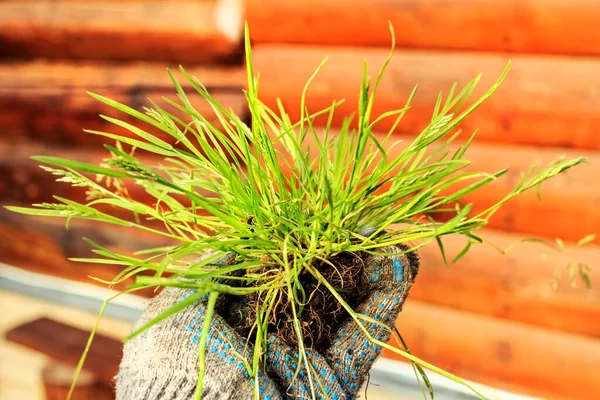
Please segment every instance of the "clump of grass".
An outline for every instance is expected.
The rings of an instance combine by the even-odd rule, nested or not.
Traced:
[[[435,241],[444,254],[441,238],[446,235],[467,235],[469,242],[453,261],[460,259],[473,245],[484,242],[476,233],[505,202],[582,162],[583,158],[556,161],[545,168],[530,170],[512,190],[496,204],[473,216],[470,204],[463,204],[460,199],[501,177],[507,170],[492,174],[463,171],[470,164],[465,155],[475,135],[451,153],[447,148],[461,122],[495,92],[509,68],[484,95],[467,106],[467,101],[479,81],[478,77],[460,90],[454,84],[444,98],[440,93],[430,122],[411,143],[392,142],[395,129],[410,106],[415,90],[409,95],[404,108],[373,117],[372,112],[376,91],[392,52],[373,83],[367,75],[365,65],[355,126],[350,116],[336,133],[331,127],[332,116],[340,102],[333,102],[331,107],[311,114],[305,106],[309,82],[302,93],[300,121],[291,121],[281,103],[273,111],[259,99],[259,79],[253,72],[249,35],[246,27],[246,52],[248,88],[245,94],[251,118],[251,125],[218,103],[198,80],[180,68],[185,81],[211,105],[220,124],[213,124],[196,110],[173,73],[169,71],[179,100],[164,99],[175,109],[190,117],[187,122],[155,104],[144,113],[94,93],[90,96],[143,122],[137,126],[109,117],[102,117],[134,135],[127,136],[103,132],[86,131],[116,140],[116,146],[105,145],[111,156],[98,165],[51,157],[33,157],[50,172],[61,177],[57,180],[86,188],[90,200],[84,204],[57,197],[54,204],[38,204],[33,208],[8,207],[13,211],[35,215],[96,220],[161,235],[180,242],[171,246],[142,250],[133,256],[118,254],[87,239],[99,258],[76,259],[80,261],[120,265],[123,269],[110,285],[136,275],[136,282],[129,291],[150,287],[172,286],[195,289],[197,293],[131,334],[133,336],[208,294],[208,317],[212,314],[217,295],[255,296],[252,326],[255,355],[248,363],[251,375],[257,377],[276,300],[284,299],[302,361],[308,333],[301,327],[303,300],[309,298],[302,281],[307,275],[329,292],[339,305],[361,327],[365,316],[355,313],[349,302],[324,275],[321,266],[344,254],[376,254],[385,247],[407,243],[413,251]],[[467,386],[463,380],[411,355],[403,346],[396,347],[376,340],[363,330],[372,342],[410,359],[428,383],[421,367],[433,370]],[[156,202],[151,206],[132,198],[126,188],[132,184],[140,185]],[[235,254],[239,262],[219,269],[209,268],[217,259],[228,253]],[[139,127],[146,124],[171,136],[179,143],[176,147]],[[383,136],[376,136],[377,123],[385,118],[395,118],[394,126]],[[162,162],[148,166],[132,150],[162,157]],[[101,210],[108,206],[130,212],[132,218],[118,217]],[[245,284],[241,286],[226,285],[220,281],[234,275]],[[328,116],[325,128],[316,128],[313,123],[318,116]],[[435,213],[451,213],[442,223],[426,216]],[[389,157],[390,147],[403,146],[397,158]],[[211,257],[189,262],[208,250],[214,252]],[[200,368],[198,399],[201,392],[204,368]],[[165,229],[155,227],[158,220]]]

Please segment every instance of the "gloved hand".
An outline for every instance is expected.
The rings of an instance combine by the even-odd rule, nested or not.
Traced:
[[[206,304],[201,301],[153,326],[125,344],[123,358],[116,380],[116,400],[193,400],[198,375],[198,346]],[[321,354],[311,349],[305,352],[312,369],[315,398],[335,400],[354,399],[372,365],[383,349],[372,344],[354,320],[349,317],[336,332],[329,348]],[[224,300],[215,309],[206,343],[203,399],[254,399],[254,378],[250,377],[239,355],[252,364],[252,345],[224,320],[227,304]],[[418,272],[419,260],[414,252],[405,255],[387,256],[369,256],[364,260],[370,284],[367,298],[355,310],[392,328]],[[258,373],[260,398],[267,400],[295,398],[306,399],[313,398],[304,361],[298,365],[298,351],[272,335],[268,342],[265,370]],[[153,298],[136,326],[140,326],[190,295],[193,291],[169,287]],[[373,338],[387,343],[392,333],[379,324],[362,322]],[[381,251],[396,254],[401,248],[391,247]]]

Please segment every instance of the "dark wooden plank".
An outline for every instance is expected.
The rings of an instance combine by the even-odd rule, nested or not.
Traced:
[[[166,62],[111,62],[103,59],[94,61],[74,61],[37,59],[29,61],[6,61],[0,65],[0,79],[3,83],[1,90],[33,90],[45,92],[54,92],[63,88],[82,88],[82,92],[86,90],[92,91],[110,88],[129,88],[133,91],[150,88],[157,89],[175,89],[167,73],[167,67],[174,71],[177,76],[180,63],[176,61]],[[246,74],[245,70],[242,66],[210,65],[193,65],[188,67],[184,65],[185,69],[192,75],[198,78],[207,88],[215,90],[240,87],[245,84]],[[191,88],[190,84],[181,79],[182,87]]]
[[[64,400],[68,396],[73,379],[75,369],[76,368],[55,362],[50,362],[42,369],[42,378],[44,386],[45,400]],[[93,375],[86,371],[82,371],[77,381],[77,383],[71,396],[71,400],[115,400],[115,395],[114,390],[110,384],[104,383],[97,380]]]
[[[6,339],[46,355],[52,359],[70,365],[77,365],[89,338],[90,332],[56,321],[46,317],[42,317],[14,328],[6,333]],[[102,381],[108,383],[112,382],[117,372],[122,355],[122,342],[101,334],[96,334],[83,368],[91,373]]]

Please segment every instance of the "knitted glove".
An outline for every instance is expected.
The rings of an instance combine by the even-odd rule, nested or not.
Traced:
[[[371,343],[357,323],[350,316],[337,331],[329,348],[321,354],[313,350],[306,350],[307,359],[300,362],[298,351],[275,336],[269,337],[265,369],[258,374],[258,391],[260,398],[267,400],[284,399],[354,399],[373,363],[383,350]],[[200,301],[153,326],[126,343],[122,362],[116,380],[117,400],[189,400],[193,398],[198,376],[198,345],[206,304]],[[254,378],[250,377],[240,356],[252,364],[253,346],[223,319],[228,303],[223,299],[216,307],[207,338],[205,357],[205,375],[203,385],[203,399],[253,399],[255,392]],[[367,299],[354,310],[391,327],[395,321],[418,272],[419,260],[415,253],[393,256],[369,256],[364,259],[368,276],[369,288]],[[172,288],[167,288],[151,301],[136,325],[140,326],[195,292]],[[389,341],[392,333],[380,324],[363,322],[363,326],[372,337],[383,342]],[[400,248],[390,247],[382,251],[389,253],[400,252]],[[312,386],[306,368],[306,362],[311,370]]]

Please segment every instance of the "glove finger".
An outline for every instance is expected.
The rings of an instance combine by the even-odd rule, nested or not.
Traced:
[[[206,308],[205,302],[200,300],[194,304],[156,324],[132,339],[125,344],[122,362],[116,380],[117,400],[164,399],[191,399],[195,391],[198,377],[198,350]],[[218,314],[213,314],[209,330],[206,336],[204,391],[203,399],[251,399],[255,384],[247,371],[242,359],[251,364],[253,353],[252,346],[247,344]],[[178,303],[195,294],[194,291],[168,287],[152,300],[135,327],[141,326]],[[268,377],[262,373],[259,377],[260,391],[264,399],[281,399],[278,386]]]
[[[378,322],[360,322],[373,338],[382,342],[386,343],[390,340],[391,332],[389,328],[393,328],[395,322],[418,272],[419,260],[415,254],[408,254],[385,256],[368,256],[365,260],[366,269],[370,289],[367,298],[355,309],[356,313],[370,317]],[[342,377],[341,381],[346,391],[354,393],[362,386],[368,372],[377,358],[381,354],[382,348],[371,342],[354,319],[348,318],[341,326],[335,335],[330,348],[326,351],[325,355],[337,373]],[[407,246],[382,249],[387,253],[395,253],[408,250]]]
[[[279,385],[282,391],[288,398],[299,399],[313,399],[308,373],[304,360],[300,362],[300,354],[278,337],[273,335],[268,341],[267,360],[267,370],[271,376]],[[340,380],[342,377],[330,366],[325,357],[313,350],[305,351],[307,360],[311,368],[311,378],[316,399],[325,399],[338,400],[353,398],[346,393]]]

